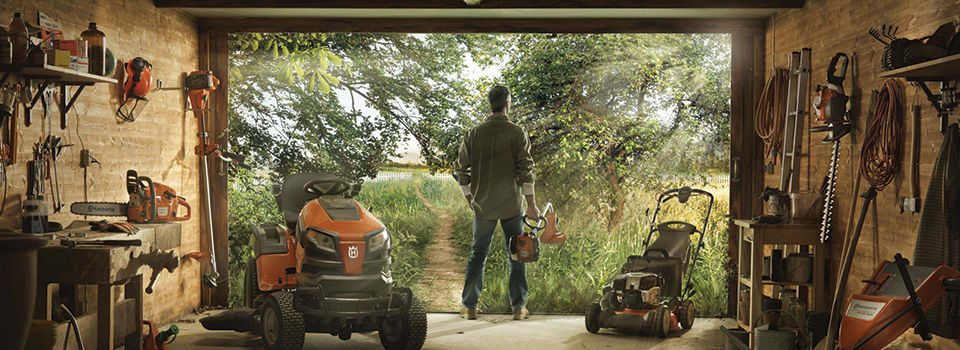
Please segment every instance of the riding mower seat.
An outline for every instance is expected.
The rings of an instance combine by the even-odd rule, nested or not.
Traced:
[[[350,210],[345,211],[347,215],[339,215],[344,213],[344,209],[352,209],[353,216],[358,216],[358,210],[352,199],[360,190],[359,185],[347,184],[330,174],[302,173],[287,176],[281,185],[274,185],[273,191],[285,222],[289,228],[295,229],[299,219],[301,211],[306,203],[314,199],[318,199],[318,195],[306,193],[303,189],[307,183],[317,180],[323,182],[317,188],[321,191],[319,199],[325,210],[333,216],[350,216]],[[335,213],[330,213],[330,209],[335,209]]]

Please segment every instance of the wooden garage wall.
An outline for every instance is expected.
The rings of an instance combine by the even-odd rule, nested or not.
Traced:
[[[85,89],[68,116],[68,130],[59,130],[59,112],[52,103],[51,116],[54,134],[75,146],[64,149],[58,164],[63,202],[68,204],[83,200],[83,173],[79,166],[80,137],[93,156],[103,164],[89,167],[89,201],[125,201],[127,197],[124,181],[126,169],[134,169],[156,181],[170,185],[189,201],[195,209],[200,209],[198,161],[193,151],[197,143],[195,118],[192,113],[184,113],[182,93],[175,91],[152,91],[148,96],[151,101],[136,122],[119,125],[113,117],[117,107],[117,84],[99,84]],[[199,35],[196,20],[174,9],[156,9],[150,0],[87,0],[69,1],[13,0],[0,2],[0,24],[7,25],[15,12],[21,12],[26,20],[36,24],[38,10],[59,20],[68,39],[78,38],[89,22],[96,22],[106,36],[107,45],[120,60],[127,61],[139,55],[153,64],[153,78],[161,80],[168,86],[180,86],[181,73],[195,71],[199,66]],[[158,322],[171,321],[200,304],[201,293],[199,263],[188,262],[172,274],[163,271],[153,295],[145,295],[144,317]],[[0,223],[0,227],[14,229],[19,228],[21,205],[26,187],[26,161],[32,158],[32,145],[41,138],[41,123],[36,121],[41,114],[39,106],[33,110],[34,125],[28,127],[18,124],[20,143],[17,147],[18,163],[8,168],[10,185]],[[183,223],[181,254],[200,250],[200,212],[196,210],[192,219]],[[51,215],[50,219],[65,225],[78,218],[65,208],[63,212]]]
[[[816,85],[825,83],[827,65],[836,52],[843,52],[855,57],[844,85],[848,94],[853,93],[856,126],[851,136],[846,136],[842,143],[831,245],[830,294],[834,289],[832,281],[838,268],[851,205],[859,152],[868,116],[870,92],[880,87],[885,80],[878,77],[883,46],[867,34],[870,27],[878,28],[883,24],[892,24],[900,27],[899,36],[915,38],[931,34],[939,25],[953,20],[960,12],[960,3],[953,0],[878,0],[870,1],[848,0],[808,0],[803,8],[779,12],[767,23],[765,76],[770,77],[771,61],[777,66],[786,66],[789,53],[807,46],[812,49],[811,95]],[[912,257],[920,215],[900,212],[901,197],[910,196],[910,181],[908,173],[910,133],[907,132],[903,170],[877,197],[875,211],[867,216],[846,290],[847,297],[862,288],[861,280],[869,277],[875,267],[874,256],[890,261],[898,251],[908,258]],[[822,143],[823,134],[810,134],[807,127],[803,131],[803,156],[800,172],[801,190],[817,188],[827,174],[831,148],[830,144]],[[921,198],[926,195],[926,189],[941,140],[935,110],[920,93],[922,113],[921,134],[920,178]],[[910,130],[909,110],[916,93],[915,88],[903,82],[908,116],[905,126]],[[766,185],[776,187],[779,183],[779,166],[777,173],[766,177]],[[943,348],[960,349],[953,341],[941,341]],[[860,193],[868,186],[863,180]],[[938,90],[936,84],[930,84],[931,89]]]

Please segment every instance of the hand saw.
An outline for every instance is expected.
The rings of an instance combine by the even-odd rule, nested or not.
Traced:
[[[184,197],[178,196],[172,188],[161,183],[155,183],[147,176],[139,176],[135,170],[128,170],[126,177],[127,190],[130,197],[129,201],[125,203],[113,202],[76,202],[71,205],[71,212],[78,215],[99,216],[126,216],[129,221],[140,223],[183,221],[190,219],[192,210],[189,204]],[[177,212],[181,205],[187,208],[187,215],[178,217]]]

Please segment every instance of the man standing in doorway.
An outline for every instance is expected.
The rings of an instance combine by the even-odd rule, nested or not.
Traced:
[[[474,212],[472,252],[466,268],[464,288],[462,294],[462,316],[468,319],[476,319],[479,296],[483,288],[483,278],[486,259],[489,252],[492,237],[498,221],[504,233],[508,251],[510,238],[521,234],[523,229],[523,201],[526,200],[526,217],[535,220],[541,216],[534,199],[534,163],[530,153],[529,139],[525,131],[518,125],[508,120],[507,115],[510,108],[510,93],[506,87],[498,85],[490,89],[488,96],[492,114],[479,125],[467,132],[461,145],[455,173],[467,202]],[[509,294],[515,320],[527,319],[528,312],[525,306],[528,293],[524,264],[510,259]]]

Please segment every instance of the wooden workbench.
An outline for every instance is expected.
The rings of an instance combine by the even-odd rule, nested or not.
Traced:
[[[96,330],[96,337],[84,336],[85,347],[89,349],[113,349],[122,342],[125,349],[141,349],[142,299],[146,282],[144,275],[149,276],[152,270],[137,260],[138,256],[155,248],[164,251],[180,247],[181,227],[175,223],[149,224],[134,224],[139,229],[135,235],[91,231],[87,221],[76,221],[62,231],[46,234],[50,240],[47,245],[38,251],[38,283],[35,319],[51,319],[58,304],[63,301],[76,315],[82,332],[90,334],[91,328]],[[77,241],[88,241],[110,239],[139,239],[144,243],[138,247],[108,246],[78,246],[73,248],[62,246],[59,239],[64,237]],[[65,329],[66,325],[62,323],[59,327]],[[73,335],[69,343],[73,346]],[[62,347],[62,342],[56,345]]]
[[[741,308],[737,307],[737,318],[740,328],[752,332],[754,321],[760,316],[765,286],[796,287],[801,295],[806,294],[808,311],[825,311],[828,305],[825,296],[825,270],[828,245],[819,241],[819,224],[761,224],[751,220],[735,220],[735,224],[739,227],[739,256],[737,276],[738,282],[738,297],[742,291],[749,290],[748,315],[742,315]],[[812,281],[803,283],[781,282],[762,279],[763,259],[766,245],[784,245],[792,249],[796,246],[802,252],[813,253]]]

